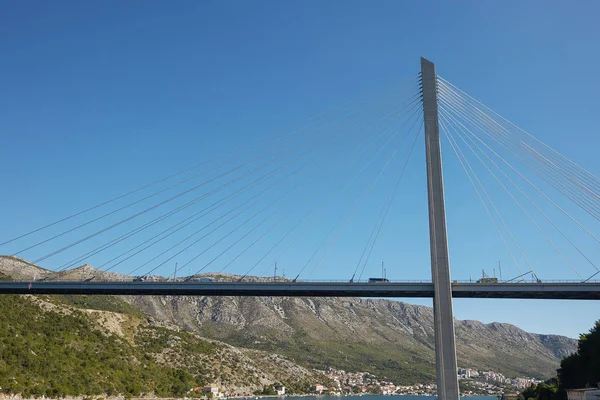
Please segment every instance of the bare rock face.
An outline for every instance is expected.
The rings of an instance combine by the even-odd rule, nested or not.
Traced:
[[[123,299],[145,312],[201,334],[239,346],[277,352],[316,367],[332,365],[351,370],[353,362],[357,368],[367,358],[374,372],[390,374],[389,369],[413,368],[415,363],[422,364],[422,372],[416,377],[411,374],[406,378],[433,378],[434,347],[433,313],[431,308],[386,300],[351,298],[292,298],[248,297],[244,298],[224,297],[215,298],[182,296],[162,302],[159,297],[128,297]],[[576,340],[554,335],[541,335],[528,333],[512,325],[498,323],[486,324],[476,321],[455,321],[459,365],[503,372],[509,376],[532,376],[541,378],[553,375],[562,357],[576,350]],[[390,368],[378,366],[388,363]],[[302,352],[310,348],[310,354]]]
[[[18,257],[12,256],[0,256],[0,273],[12,278],[14,280],[23,280],[42,279],[52,275],[52,271],[47,270],[30,263],[27,261]]]

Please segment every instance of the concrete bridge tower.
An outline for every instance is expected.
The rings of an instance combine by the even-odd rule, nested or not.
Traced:
[[[442,166],[438,116],[437,83],[434,64],[421,57],[421,75],[425,138],[426,144],[426,154],[430,240],[432,279],[434,286],[433,308],[434,312],[435,347],[437,390],[439,400],[459,400],[459,394],[454,327],[453,320],[452,291],[450,274],[443,187]]]

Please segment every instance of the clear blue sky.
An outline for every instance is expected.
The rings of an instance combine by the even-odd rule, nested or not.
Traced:
[[[285,2],[131,1],[125,2],[25,1],[0,4],[0,119],[1,151],[0,242],[199,162],[232,147],[248,143],[339,104],[418,72],[420,55],[435,61],[438,73],[594,173],[600,174],[597,153],[600,144],[597,114],[600,83],[593,74],[600,63],[598,2],[489,2],[317,1]],[[426,279],[430,278],[422,149],[420,140],[403,181],[402,201],[396,202],[365,275],[376,276],[384,259],[391,279]],[[484,267],[489,274],[499,260],[509,266],[509,260],[463,174],[444,149],[452,270],[455,279],[478,277]],[[456,318],[508,322],[532,332],[564,334],[573,337],[588,330],[600,315],[600,302],[456,300]],[[354,248],[362,248],[379,209],[373,204],[372,213],[360,214],[358,226],[351,227],[313,278],[346,280],[357,262]],[[540,277],[575,279],[569,268],[556,262],[557,257],[525,238]],[[298,269],[305,246],[289,253],[297,259],[280,267],[291,275]],[[60,255],[41,264],[51,269],[70,259]],[[241,273],[251,258],[238,260],[227,272]],[[516,211],[507,211],[517,230],[522,226]],[[585,248],[600,263],[597,244]],[[17,244],[0,249],[0,253],[10,253],[22,248]],[[96,266],[110,257],[106,256],[90,260]],[[598,233],[598,225],[589,220],[589,227]],[[116,270],[127,273],[134,264]],[[171,267],[157,271],[168,275]],[[23,255],[34,260],[39,254]]]

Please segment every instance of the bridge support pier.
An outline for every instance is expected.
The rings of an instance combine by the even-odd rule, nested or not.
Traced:
[[[446,226],[439,128],[437,94],[437,83],[434,64],[421,57],[421,76],[426,152],[430,238],[432,277],[434,288],[433,306],[434,312],[435,347],[437,391],[439,400],[459,400],[459,395],[454,327],[453,320],[452,293],[450,273]]]

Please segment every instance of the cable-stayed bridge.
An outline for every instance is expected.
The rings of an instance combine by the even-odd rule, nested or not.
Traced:
[[[452,303],[452,297],[568,299],[600,299],[598,222],[600,218],[600,179],[434,72],[434,65],[423,58],[418,75],[339,106],[300,123],[73,214],[1,242],[0,251],[30,260],[37,278],[0,282],[0,293],[120,294],[285,296],[433,297],[434,305],[438,386],[441,398],[458,399]],[[510,263],[498,277],[488,275],[470,282],[452,281],[450,274],[440,140],[445,139],[474,192]],[[384,275],[371,283],[365,275],[379,246],[386,244],[384,223],[390,224],[403,182],[410,178],[405,172],[424,132],[427,188],[410,195],[423,205],[427,193],[432,282],[392,282]],[[310,281],[336,257],[350,268],[336,270],[337,275],[348,274],[345,282]],[[292,279],[267,282],[253,277],[265,275],[276,264],[287,265]],[[87,262],[98,267],[94,275],[77,278],[74,268]],[[236,270],[236,279],[210,278],[198,282],[200,274],[212,270],[215,277]],[[560,272],[576,282],[554,282]],[[342,241],[352,230],[359,231],[349,242]],[[515,207],[512,213],[501,212],[507,203]],[[371,210],[370,221],[363,214],[364,209]],[[49,265],[48,270],[36,269],[36,265]]]

